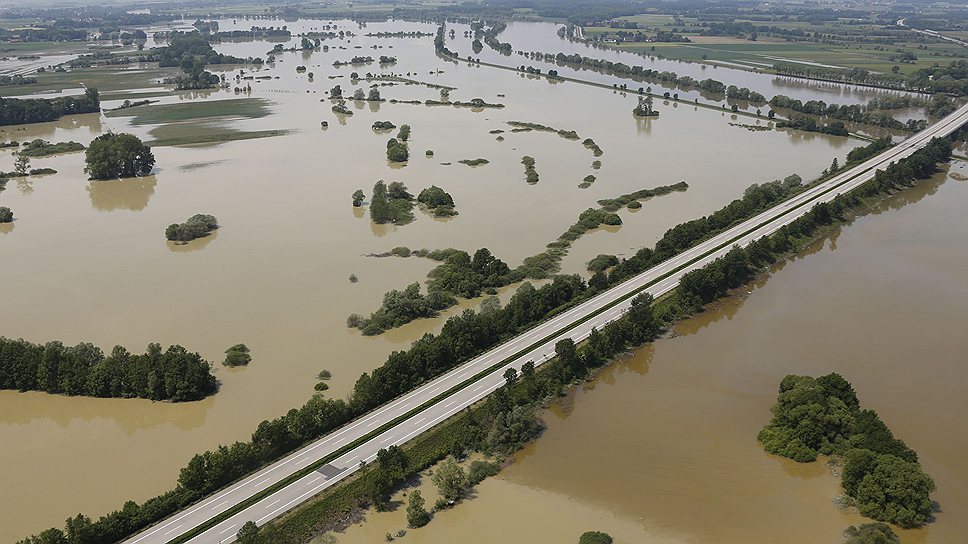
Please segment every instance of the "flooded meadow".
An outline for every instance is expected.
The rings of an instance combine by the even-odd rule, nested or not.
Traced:
[[[345,326],[347,315],[377,310],[386,291],[423,281],[436,263],[426,259],[367,256],[396,247],[487,249],[513,267],[545,248],[600,199],[685,180],[689,190],[647,200],[639,211],[621,210],[623,225],[591,232],[573,245],[561,271],[586,274],[585,263],[600,252],[627,255],[654,242],[674,224],[710,213],[739,196],[748,185],[798,173],[807,181],[864,141],[800,132],[750,131],[735,124],[768,122],[683,103],[657,101],[659,119],[634,119],[635,94],[569,82],[553,82],[491,67],[436,57],[432,38],[376,37],[366,33],[435,29],[429,24],[394,22],[366,25],[337,21],[336,26],[356,34],[345,40],[323,40],[329,51],[283,52],[261,69],[209,66],[228,80],[229,89],[152,95],[150,108],[66,117],[52,123],[2,128],[0,141],[89,141],[107,131],[132,132],[149,143],[215,137],[205,145],[156,145],[156,168],[148,178],[88,182],[82,152],[34,159],[31,166],[56,169],[56,174],[9,180],[0,198],[17,220],[0,228],[2,264],[0,335],[34,341],[92,342],[106,351],[117,344],[139,352],[150,342],[182,345],[213,362],[221,390],[203,401],[179,404],[0,391],[0,463],[8,467],[0,494],[0,540],[10,541],[53,525],[78,512],[97,517],[130,500],[141,501],[173,487],[180,468],[197,452],[247,438],[260,421],[278,416],[309,399],[319,370],[332,371],[328,395],[344,397],[360,375],[479,300],[463,302],[434,319],[420,320],[371,338]],[[548,433],[507,472],[483,485],[475,503],[446,514],[471,520],[481,504],[506,508],[508,491],[540,510],[551,500],[568,500],[576,521],[605,516],[635,532],[643,515],[657,535],[683,522],[666,511],[668,495],[649,473],[629,495],[607,495],[628,478],[623,467],[647,462],[648,448],[672,448],[670,427],[663,428],[655,405],[628,408],[618,403],[655,402],[654,389],[685,416],[715,373],[699,369],[696,388],[675,396],[657,369],[686,367],[658,362],[684,357],[681,346],[709,334],[683,330],[684,337],[658,343],[649,363],[643,354],[609,372],[573,399],[580,409],[555,411]],[[351,207],[351,194],[380,180],[404,182],[413,193],[435,184],[453,195],[459,215],[444,220],[416,210],[416,221],[402,226],[373,224],[363,208]],[[740,399],[757,401],[740,426],[724,426],[709,447],[751,437],[766,418],[781,368],[769,367]],[[802,490],[781,479],[795,469],[771,459],[757,461],[788,500],[771,502],[774,513],[836,492],[836,484],[815,468]],[[353,115],[334,114],[326,92],[338,83],[346,96],[377,81],[351,80],[351,72],[399,76],[420,83],[380,82],[384,102],[346,101]],[[757,289],[740,314],[759,320],[817,299],[782,290],[754,311],[748,308],[784,282],[781,278]],[[197,213],[214,214],[222,227],[213,235],[179,246],[165,241],[164,229]],[[386,162],[388,133],[372,130],[374,121],[411,125],[410,160],[403,165]],[[522,49],[559,50],[553,24],[533,34],[511,25],[503,39]],[[278,41],[250,40],[216,44],[219,53],[263,57]],[[724,346],[761,347],[729,334],[707,345],[714,369],[728,374]],[[220,20],[222,30],[287,24],[294,33],[318,30],[324,22],[243,21]],[[438,86],[450,87],[451,102],[481,98],[503,109],[405,104],[442,98]],[[222,367],[225,348],[241,342],[251,347],[253,363],[244,369]],[[509,121],[525,121],[578,132],[579,141],[544,132],[513,132]],[[788,84],[762,74],[736,71],[736,84],[756,81],[764,95]],[[393,65],[332,66],[360,55],[398,57]],[[791,271],[828,259],[853,257],[854,251],[824,251],[788,266]],[[117,69],[117,78],[130,77],[132,101],[147,91],[134,66]],[[528,185],[520,159],[534,156],[540,182]],[[853,376],[863,398],[894,422],[859,376]],[[737,442],[745,462],[762,456],[755,443]],[[827,87],[800,83],[803,96],[828,96]],[[691,436],[701,443],[712,419],[707,413]],[[927,456],[927,449],[898,422],[897,432]],[[574,451],[566,446],[574,440],[611,445]],[[104,109],[120,107],[126,93],[114,90]],[[605,153],[597,158],[580,142],[592,137]],[[2,149],[0,170],[13,170],[13,153]],[[713,486],[729,486],[738,475],[724,470]],[[782,335],[763,338],[781,359]],[[591,457],[620,448],[625,461]],[[485,157],[490,163],[472,168],[457,161]],[[950,181],[938,190],[964,191],[964,183]],[[726,68],[708,76],[732,83]],[[766,345],[754,361],[772,362]],[[699,64],[668,67],[685,75]],[[589,173],[598,179],[586,189],[578,186]],[[839,92],[857,100],[856,92],[838,85]],[[525,36],[546,36],[548,40],[525,43]],[[597,418],[611,419],[615,425],[593,425]],[[443,524],[437,519],[425,533],[433,534]],[[679,478],[701,478],[682,469]],[[683,325],[715,316],[718,309]],[[730,319],[707,330],[727,328]],[[581,460],[582,468],[561,464]]]

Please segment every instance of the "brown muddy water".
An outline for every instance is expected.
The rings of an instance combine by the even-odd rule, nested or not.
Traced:
[[[184,405],[136,400],[68,398],[35,393],[0,391],[0,465],[5,467],[0,494],[0,540],[9,541],[51,526],[74,514],[100,515],[131,499],[140,501],[173,487],[178,471],[197,452],[248,437],[260,420],[279,416],[309,398],[320,369],[332,370],[331,395],[344,396],[360,374],[382,363],[388,353],[441,326],[442,319],[420,321],[370,339],[344,327],[347,314],[376,310],[385,291],[422,280],[435,263],[418,259],[376,259],[363,256],[398,246],[475,249],[486,246],[513,266],[544,248],[599,199],[685,180],[690,190],[650,200],[636,213],[622,211],[623,227],[592,233],[575,245],[562,267],[576,273],[597,253],[629,253],[656,240],[669,226],[710,212],[739,196],[747,185],[798,173],[809,179],[860,143],[843,138],[780,132],[752,132],[733,126],[730,114],[661,103],[662,118],[637,122],[630,113],[636,98],[600,88],[535,80],[507,71],[450,63],[434,56],[432,40],[366,38],[361,35],[327,52],[287,53],[260,73],[280,78],[253,82],[252,97],[269,100],[270,115],[252,120],[233,115],[204,123],[229,130],[290,130],[286,136],[213,145],[154,148],[158,164],[151,178],[89,183],[83,173],[83,152],[33,160],[33,167],[53,167],[59,174],[9,182],[0,203],[12,208],[18,220],[0,230],[1,335],[35,341],[93,342],[107,350],[117,343],[139,352],[150,342],[181,344],[215,362],[221,390],[215,397]],[[499,110],[347,102],[356,115],[339,120],[320,99],[337,82],[351,95],[350,72],[413,73],[413,79],[454,86],[452,101],[479,97],[508,106]],[[444,222],[417,211],[414,224],[378,227],[349,205],[351,192],[360,187],[368,193],[377,180],[404,181],[414,193],[434,183],[454,195],[460,215]],[[89,142],[105,130],[128,131],[150,140],[159,126],[132,123],[132,118],[83,115],[45,124],[3,128],[0,139]],[[578,143],[545,133],[506,133],[502,143],[489,130],[509,129],[508,120],[539,122],[594,138],[605,151],[595,185],[588,189],[577,188],[595,157]],[[164,227],[197,213],[214,214],[223,227],[215,235],[181,247],[164,241]],[[386,134],[375,134],[370,127],[377,119],[412,125],[411,161],[393,169],[385,161]],[[334,68],[332,62],[360,55],[396,55],[400,62],[394,67]],[[225,349],[240,341],[252,348],[253,362],[247,369],[229,369],[219,366]],[[421,86],[381,86],[384,99],[438,99],[439,91]],[[238,98],[231,90],[160,97],[162,104]],[[219,50],[236,55],[263,55],[273,44],[261,42],[221,43]],[[533,187],[525,183],[521,156],[535,156],[541,180]],[[0,171],[13,169],[12,151],[0,150]],[[456,161],[478,156],[491,163],[472,169]],[[164,126],[166,137],[182,128],[190,134],[195,124]],[[299,64],[316,73],[313,81],[294,70]],[[480,303],[472,300],[442,317]],[[395,27],[370,24],[371,32]]]
[[[941,175],[889,200],[776,269],[769,278],[756,281],[743,296],[729,299],[675,327],[676,336],[638,350],[544,412],[548,431],[516,456],[514,464],[478,487],[472,500],[437,515],[427,527],[410,531],[402,541],[415,544],[482,543],[503,541],[574,542],[584,530],[606,530],[619,543],[836,544],[847,526],[867,521],[856,513],[838,509],[839,480],[822,462],[800,464],[764,453],[755,436],[768,419],[779,381],[789,373],[816,375],[838,371],[854,384],[863,405],[877,410],[894,432],[918,452],[925,470],[935,478],[938,489],[932,497],[941,505],[935,521],[918,530],[898,531],[904,544],[963,543],[968,521],[968,441],[963,422],[968,406],[963,387],[968,374],[968,341],[964,334],[964,317],[968,308],[968,255],[963,251],[968,224],[960,220],[968,200],[968,184]],[[407,525],[403,507],[393,513],[369,514],[367,522],[335,536],[340,544],[373,543]],[[951,171],[968,172],[968,165],[959,162]]]

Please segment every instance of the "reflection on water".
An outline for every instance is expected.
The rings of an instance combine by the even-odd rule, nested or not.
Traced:
[[[100,211],[115,211],[119,210],[140,211],[146,208],[157,184],[157,179],[155,175],[138,178],[130,178],[117,180],[91,181],[87,187],[91,204],[94,208]]]
[[[182,431],[187,431],[198,427],[204,423],[206,414],[216,400],[211,397],[192,404],[190,409],[185,405],[139,399],[127,399],[123,416],[119,417],[114,400],[83,397],[73,397],[35,392],[20,393],[11,391],[0,391],[0,406],[3,410],[5,424],[21,425],[36,421],[55,424],[64,430],[77,423],[115,426],[127,436],[162,425],[171,425]]]
[[[185,242],[181,242],[165,241],[169,250],[174,253],[188,253],[202,250],[218,237],[219,230],[216,230],[207,235],[197,239]]]
[[[32,180],[28,177],[21,177],[17,179],[17,186],[21,193],[25,195],[32,193],[34,190]]]
[[[7,234],[13,232],[15,226],[15,222],[9,222],[7,223],[0,223],[0,234]]]

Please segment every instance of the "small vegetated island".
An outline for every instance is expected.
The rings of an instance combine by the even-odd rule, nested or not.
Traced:
[[[539,176],[535,167],[535,160],[532,156],[527,156],[522,157],[521,163],[525,166],[525,181],[530,184],[536,184],[539,180]]]
[[[86,164],[85,171],[92,180],[101,180],[145,176],[150,173],[155,163],[155,159],[150,147],[146,145],[137,137],[131,134],[109,132],[95,138],[91,143],[86,152]]]
[[[167,227],[165,233],[166,239],[178,243],[183,243],[207,236],[220,227],[215,216],[204,214],[196,214],[183,223],[180,224],[174,223]]]
[[[417,202],[423,205],[437,217],[450,217],[458,214],[455,208],[455,204],[451,195],[438,186],[432,185],[418,193]]]
[[[14,215],[12,211],[9,207],[0,207],[0,223],[9,223],[13,221]]]
[[[633,115],[636,117],[659,117],[659,112],[653,107],[653,98],[650,96],[639,96],[637,104],[633,110]]]
[[[773,418],[757,437],[767,451],[803,463],[816,461],[818,455],[834,456],[842,460],[841,484],[850,504],[855,505],[861,514],[879,521],[894,523],[905,528],[918,527],[930,519],[933,509],[930,493],[935,490],[935,483],[920,467],[917,454],[901,440],[896,438],[875,411],[862,408],[852,385],[840,375],[833,373],[817,378],[806,376],[788,375],[780,382],[778,401],[772,408]]]
[[[406,185],[401,182],[392,182],[388,185],[381,179],[374,186],[369,208],[371,220],[375,223],[380,224],[392,223],[398,225],[406,224],[414,220],[412,211],[414,204],[414,196],[408,192]]]
[[[230,367],[245,366],[251,362],[251,357],[249,348],[244,343],[240,343],[228,348],[225,353],[226,355],[223,364]]]
[[[410,125],[402,124],[396,138],[390,138],[387,143],[386,153],[388,161],[392,163],[400,163],[407,162],[409,158],[409,149],[406,143],[409,139],[411,131]]]
[[[58,143],[54,144],[48,141],[41,139],[35,139],[25,144],[18,153],[19,155],[34,158],[64,153],[82,151],[86,148],[82,144],[72,141]]]
[[[116,346],[107,357],[98,347],[85,342],[71,347],[56,341],[40,344],[0,337],[0,389],[12,389],[22,391],[37,391],[74,396],[137,398],[178,402],[199,400],[216,392],[217,384],[209,363],[195,353],[191,353],[176,344],[163,351],[159,344],[150,344],[143,355],[132,354],[120,346]]]
[[[483,158],[477,158],[475,159],[467,159],[459,160],[458,163],[473,167],[483,165],[489,164],[490,160]]]

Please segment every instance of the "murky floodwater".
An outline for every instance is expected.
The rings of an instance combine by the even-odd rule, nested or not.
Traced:
[[[919,530],[899,531],[905,544],[961,542],[968,527],[968,441],[962,422],[968,407],[962,388],[968,374],[963,318],[968,308],[968,257],[963,248],[968,226],[961,218],[968,199],[968,184],[940,176],[896,197],[782,266],[769,279],[755,282],[748,297],[730,299],[676,327],[679,337],[661,340],[612,367],[546,412],[547,433],[517,456],[515,464],[479,487],[474,500],[437,516],[426,529],[409,531],[408,543],[497,542],[506,534],[526,535],[528,542],[571,542],[584,530],[605,530],[620,543],[840,543],[843,528],[866,520],[855,513],[840,511],[834,503],[839,481],[822,463],[800,464],[766,454],[756,440],[757,431],[768,421],[779,381],[789,373],[816,375],[837,371],[853,383],[864,406],[876,409],[899,438],[918,451],[923,467],[938,483],[936,521]],[[338,536],[341,544],[371,542],[406,525],[404,511],[370,515],[367,523]],[[956,170],[968,173],[968,165],[957,164]]]
[[[795,173],[814,178],[836,156],[841,160],[859,142],[829,136],[745,131],[720,112],[663,104],[659,120],[637,122],[630,113],[636,98],[593,87],[533,80],[511,72],[447,62],[434,56],[432,40],[366,38],[361,34],[398,27],[372,24],[340,49],[332,41],[330,52],[288,53],[261,72],[280,79],[254,81],[252,96],[269,100],[271,114],[263,118],[221,120],[222,125],[247,130],[290,129],[288,136],[204,146],[154,148],[158,164],[151,178],[89,183],[83,174],[83,153],[35,159],[32,167],[53,167],[59,174],[9,182],[0,203],[13,209],[18,220],[1,229],[0,334],[36,341],[93,342],[107,349],[118,343],[139,352],[150,342],[184,345],[218,364],[226,347],[245,341],[255,359],[248,368],[229,370],[216,364],[221,392],[205,401],[176,405],[136,400],[70,398],[0,391],[0,464],[7,467],[0,496],[0,540],[11,540],[54,524],[79,511],[98,516],[129,499],[142,500],[171,488],[180,469],[194,453],[248,437],[259,421],[280,415],[310,397],[318,370],[332,370],[331,395],[344,396],[360,374],[382,363],[387,354],[442,324],[440,319],[417,322],[371,339],[344,328],[346,315],[376,310],[385,291],[422,280],[435,263],[418,259],[376,259],[363,256],[397,246],[474,249],[485,246],[513,266],[544,248],[599,199],[685,179],[690,190],[650,200],[637,213],[620,212],[626,223],[615,232],[594,232],[576,244],[563,264],[566,272],[578,272],[597,253],[628,253],[653,242],[670,226],[721,207],[749,185]],[[499,110],[347,102],[356,114],[340,121],[320,99],[336,82],[352,93],[351,71],[413,73],[413,79],[454,86],[452,101],[478,97],[508,105]],[[369,190],[376,180],[403,181],[415,192],[434,183],[454,195],[460,215],[444,222],[417,211],[417,221],[402,227],[377,227],[350,206],[350,194],[358,188]],[[104,130],[130,131],[150,140],[158,127],[131,124],[131,118],[84,115],[46,124],[4,128],[1,139],[89,142]],[[507,128],[508,119],[544,123],[594,138],[605,151],[593,187],[577,188],[595,157],[578,143],[545,133],[505,133],[503,143],[488,131]],[[198,213],[214,214],[222,226],[215,236],[178,247],[165,244],[164,227]],[[411,160],[405,167],[389,168],[385,158],[386,136],[369,128],[377,119],[412,125]],[[396,55],[401,61],[393,67],[333,68],[333,61],[366,55]],[[423,86],[382,86],[383,98],[435,100],[440,92]],[[265,42],[220,43],[221,52],[262,56],[272,45]],[[236,98],[231,90],[160,97],[162,103]],[[541,181],[532,187],[523,182],[522,155],[535,156]],[[489,158],[490,164],[474,168],[457,164],[458,159]],[[0,150],[0,170],[12,170],[13,154]],[[313,81],[295,71],[300,63],[316,73]]]

